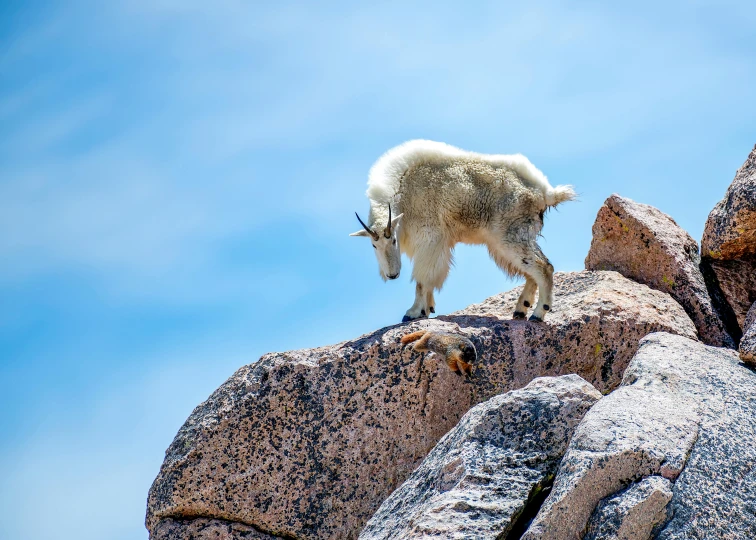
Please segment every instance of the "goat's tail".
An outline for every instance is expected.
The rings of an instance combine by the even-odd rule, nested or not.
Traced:
[[[421,338],[426,334],[427,330],[420,330],[422,331],[417,331],[406,335],[401,338],[401,343],[404,344],[419,340]]]
[[[563,202],[573,200],[578,196],[571,185],[560,185],[549,189],[546,193],[545,198],[547,207],[553,207]]]

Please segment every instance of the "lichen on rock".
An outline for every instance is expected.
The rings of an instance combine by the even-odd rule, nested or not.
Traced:
[[[669,294],[680,303],[694,322],[702,341],[706,344],[723,347],[735,348],[735,340],[729,335],[719,313],[713,304],[699,266],[701,262],[697,242],[668,215],[653,207],[614,194],[610,196],[599,210],[593,229],[593,237],[590,249],[585,261],[586,268],[590,270],[614,270],[633,280]]]
[[[701,245],[703,264],[710,267],[715,277],[713,281],[726,298],[740,327],[744,332],[745,318],[750,307],[756,300],[756,146],[737,172],[723,199],[713,208],[707,219]]]

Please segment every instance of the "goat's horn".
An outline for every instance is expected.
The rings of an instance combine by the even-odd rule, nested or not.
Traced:
[[[389,210],[387,228],[386,226],[385,234],[386,238],[390,238],[392,234],[391,227],[391,207],[389,203],[388,208]]]
[[[378,235],[371,230],[361,219],[357,213],[356,211],[355,214],[358,220],[365,230],[376,240],[378,240]]]

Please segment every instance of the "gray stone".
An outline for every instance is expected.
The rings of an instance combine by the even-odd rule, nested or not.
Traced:
[[[668,215],[653,207],[614,194],[608,198],[600,209],[593,227],[592,245],[584,262],[588,270],[614,270],[633,280],[669,294],[682,305],[695,324],[701,339],[704,343],[715,346],[735,348],[735,342],[728,332],[713,305],[699,267],[700,259],[697,242]]]
[[[551,482],[574,429],[587,411],[602,396],[597,390],[577,375],[537,378],[524,388],[494,397],[472,408],[450,432],[442,438],[418,468],[382,505],[360,534],[360,539],[368,540],[405,538],[494,539],[510,533],[527,506]]]
[[[591,409],[578,427],[562,462],[551,493],[523,538],[569,540],[582,538],[590,517],[600,500],[647,476],[659,475],[673,482],[673,495],[667,510],[669,521],[658,528],[655,537],[666,540],[686,538],[756,538],[756,477],[752,472],[756,457],[756,374],[739,363],[736,352],[725,349],[710,347],[683,337],[658,332],[644,338],[623,379],[621,386]]]
[[[672,496],[671,482],[660,476],[650,476],[620,492],[600,502],[590,519],[587,532],[583,540],[644,540],[650,538],[654,527],[666,521],[666,507]]]
[[[755,301],[748,312],[744,325],[744,332],[743,337],[740,342],[739,352],[741,360],[749,364],[756,364],[756,303]]]
[[[258,362],[241,368],[189,417],[166,452],[166,457],[148,497],[147,526],[152,532],[163,519],[196,516],[222,519],[251,525],[268,534],[301,538],[353,538],[391,492],[404,482],[438,441],[473,406],[496,395],[522,387],[538,376],[577,373],[604,393],[617,386],[641,336],[663,330],[695,338],[695,328],[683,309],[668,295],[626,279],[616,272],[556,273],[554,309],[545,323],[509,320],[520,290],[511,291],[452,315],[390,327],[336,346],[266,355]],[[460,334],[470,338],[478,350],[478,362],[471,378],[455,376],[441,359],[401,347],[401,336],[423,328]]]

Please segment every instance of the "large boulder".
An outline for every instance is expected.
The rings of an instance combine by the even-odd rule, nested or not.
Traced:
[[[706,223],[701,245],[703,262],[710,266],[716,278],[717,284],[727,299],[741,328],[744,326],[746,313],[756,299],[756,146],[744,164],[737,172],[723,199],[712,210]]]
[[[520,289],[496,296],[450,316],[390,327],[339,345],[263,356],[258,362],[241,368],[192,413],[166,452],[166,457],[148,498],[147,525],[154,539],[160,539],[160,520],[197,516],[222,519],[250,525],[267,534],[304,538],[353,538],[385,499],[413,471],[443,435],[448,432],[471,407],[501,393],[523,387],[538,376],[577,373],[604,393],[618,386],[625,368],[637,349],[638,340],[650,332],[667,331],[695,339],[695,328],[683,309],[670,296],[631,281],[614,272],[556,273],[554,307],[545,323],[510,320]],[[480,360],[471,378],[455,376],[442,360],[401,348],[400,336],[421,328],[462,333],[475,342]]]
[[[568,540],[582,538],[594,510],[603,498],[616,499],[618,492],[648,477],[660,476],[672,482],[672,497],[666,509],[665,523],[655,527],[654,536],[661,539],[694,538],[756,538],[756,477],[752,473],[756,455],[756,374],[739,363],[735,351],[707,346],[684,337],[657,332],[644,338],[618,389],[598,402],[586,415],[576,431],[561,464],[551,493],[523,538]],[[662,501],[661,496],[646,515],[646,530],[652,526]]]
[[[575,428],[588,410],[602,396],[597,390],[577,375],[537,378],[524,388],[496,396],[472,408],[450,432],[443,437],[418,468],[382,505],[360,534],[360,539],[368,540],[408,538],[495,539],[511,533],[521,516],[525,519],[527,505],[539,499],[539,493],[549,488],[559,463]]]
[[[756,364],[756,303],[755,301],[748,312],[744,325],[744,333],[740,343],[739,353],[742,361],[752,365]]]
[[[756,254],[756,145],[745,162],[737,172],[723,199],[716,205],[710,213],[706,223],[701,244],[703,256],[718,260],[732,260],[741,259],[748,255]]]
[[[702,341],[708,345],[735,348],[735,342],[728,332],[713,305],[699,267],[700,261],[698,246],[695,240],[668,215],[653,207],[614,194],[610,196],[599,210],[593,229],[593,238],[585,263],[587,270],[615,270],[627,277],[661,291],[668,293],[680,303],[694,322]]]

